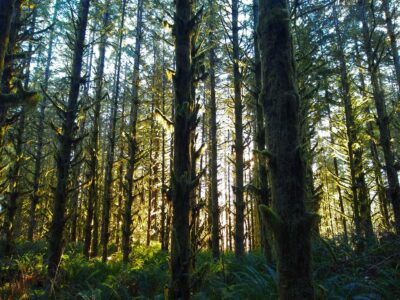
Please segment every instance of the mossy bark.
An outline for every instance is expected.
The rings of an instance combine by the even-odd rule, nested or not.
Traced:
[[[194,145],[193,142],[193,134],[197,124],[197,118],[198,106],[196,106],[192,94],[194,84],[193,79],[192,39],[194,38],[194,29],[197,21],[193,14],[193,1],[187,0],[175,0],[175,17],[173,31],[175,42],[176,73],[174,77],[174,87],[175,91],[174,108],[174,124],[173,147],[174,153],[172,178],[171,178],[173,217],[172,217],[171,262],[171,281],[169,289],[169,299],[190,299],[190,278],[191,260],[192,260],[190,248],[190,204],[192,191],[194,187],[192,172],[194,158],[192,157]]]
[[[254,49],[255,53],[254,80],[254,102],[256,119],[255,120],[255,139],[256,149],[262,152],[265,148],[265,125],[263,111],[263,107],[259,97],[261,88],[261,69],[260,52],[258,46],[258,37],[257,32],[259,12],[259,0],[253,0],[253,7],[254,29]],[[258,188],[256,197],[258,205],[263,204],[268,206],[271,204],[269,192],[268,173],[265,156],[260,155],[256,155],[257,166],[256,167],[256,178],[257,188]],[[259,227],[260,241],[262,250],[267,262],[272,262],[272,252],[268,230],[261,218],[261,214],[257,213]]]
[[[58,137],[58,145],[56,155],[56,170],[57,182],[54,195],[54,202],[52,219],[50,227],[48,251],[49,256],[48,261],[48,274],[50,278],[55,278],[61,258],[63,243],[63,236],[65,221],[65,207],[68,194],[68,184],[71,162],[72,147],[74,142],[74,135],[76,126],[75,122],[78,110],[78,100],[81,81],[81,75],[85,36],[89,12],[90,0],[81,0],[78,23],[76,29],[76,37],[73,48],[73,56],[70,85],[67,106],[62,126],[62,133]]]
[[[311,271],[311,245],[310,238],[312,225],[316,217],[306,212],[305,203],[305,168],[303,150],[300,143],[301,139],[299,116],[299,95],[297,90],[292,40],[286,0],[265,0],[260,2],[259,24],[258,28],[262,75],[262,87],[260,97],[263,104],[266,127],[266,138],[271,176],[271,190],[272,208],[261,207],[265,222],[273,233],[277,260],[278,290],[280,299],[314,299],[314,292]]]

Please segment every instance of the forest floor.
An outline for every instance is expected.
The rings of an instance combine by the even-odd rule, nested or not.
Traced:
[[[54,290],[55,299],[164,299],[169,279],[167,253],[158,250],[160,246],[155,244],[150,247],[136,246],[132,252],[132,263],[124,265],[120,254],[116,252],[110,256],[106,265],[98,259],[86,260],[82,255],[82,245],[68,246],[65,250],[59,272],[58,281]],[[348,247],[343,246],[338,240],[315,241],[313,248],[315,285],[318,299],[353,299],[358,300],[377,299],[400,300],[400,242],[391,240],[371,247],[362,254],[358,254]],[[277,299],[275,266],[267,264],[260,253],[250,253],[240,260],[236,259],[232,253],[225,253],[218,262],[213,262],[210,252],[205,251],[197,254],[196,267],[192,277],[193,299]],[[13,259],[0,258],[0,299],[48,299],[45,295],[46,277],[46,244],[44,240],[32,243],[22,242],[17,243],[17,254]]]

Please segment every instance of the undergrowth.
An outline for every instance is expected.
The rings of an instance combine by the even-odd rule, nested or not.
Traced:
[[[50,291],[54,299],[166,299],[169,278],[167,253],[158,250],[160,245],[154,245],[150,247],[138,246],[133,248],[130,265],[122,264],[122,257],[117,253],[110,255],[106,264],[97,259],[88,260],[82,256],[81,245],[68,246],[63,255],[57,281],[50,285],[46,280],[46,244],[42,241],[32,243],[24,242],[18,243],[16,254],[13,258],[0,258],[0,299],[47,299]],[[315,287],[318,299],[352,299],[359,300],[400,299],[400,242],[392,241],[370,247],[362,254],[356,253],[350,248],[345,246],[337,240],[315,241],[313,246]],[[236,259],[232,253],[225,253],[218,261],[214,262],[210,252],[203,251],[196,258],[196,266],[192,275],[192,283],[193,299],[277,299],[276,276],[275,266],[268,265],[260,253],[250,253],[241,259]]]

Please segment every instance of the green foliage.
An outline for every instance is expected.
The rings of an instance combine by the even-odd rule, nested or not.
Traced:
[[[277,295],[275,270],[267,265],[265,260],[262,255],[250,253],[241,259],[237,259],[231,252],[221,257],[219,261],[212,263],[211,254],[207,252],[199,254],[198,261],[198,266],[193,275],[194,279],[198,277],[200,272],[202,281],[195,293],[194,299],[276,299]]]
[[[133,248],[130,264],[124,265],[119,253],[110,256],[106,265],[99,259],[88,260],[82,256],[81,245],[68,245],[64,254],[54,295],[56,299],[163,299],[169,280],[167,252],[159,251],[159,245],[137,246]],[[387,241],[369,249],[362,255],[358,255],[338,238],[335,240],[315,241],[313,245],[314,263],[314,278],[316,282],[317,299],[397,299],[400,295],[400,255],[399,251],[400,241]],[[210,251],[198,253],[196,260],[196,267],[192,275],[192,299],[277,299],[277,290],[276,286],[277,276],[274,266],[268,265],[261,253],[250,253],[238,260],[232,253],[224,253],[218,261],[214,262]],[[11,260],[0,259],[0,299],[34,299],[44,297],[46,280],[45,245],[43,241],[17,243],[17,257]],[[331,252],[335,253],[336,260],[332,258]]]

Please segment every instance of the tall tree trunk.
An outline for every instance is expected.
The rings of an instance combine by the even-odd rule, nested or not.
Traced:
[[[338,44],[338,57],[340,65],[340,71],[341,93],[345,114],[345,120],[347,136],[348,141],[347,146],[349,158],[351,179],[351,187],[353,199],[354,220],[356,232],[356,244],[360,251],[363,249],[364,239],[369,240],[373,239],[373,234],[369,200],[362,163],[362,147],[355,147],[356,143],[359,143],[359,140],[354,117],[353,107],[351,101],[351,97],[349,79],[344,52],[344,43],[338,21],[336,6],[333,7],[335,23],[337,46]]]
[[[166,131],[164,127],[162,129],[162,134],[161,163],[161,180],[163,188],[162,187],[161,204],[161,232],[160,236],[161,244],[161,250],[166,251],[168,250],[168,236],[167,232],[169,227],[169,223],[167,222],[168,216],[168,203],[171,201],[168,198],[166,184],[166,161],[165,157],[166,153]],[[167,79],[165,75],[166,71],[165,54],[165,49],[164,40],[163,38],[162,51],[162,74],[163,72],[162,81],[162,104],[161,102],[163,116],[166,112],[165,105],[166,107],[166,97]]]
[[[254,67],[255,69],[254,90],[256,123],[255,128],[255,137],[256,149],[262,152],[265,148],[265,124],[261,99],[259,96],[261,88],[261,69],[260,52],[258,46],[258,39],[257,32],[259,13],[259,0],[253,0],[253,7],[254,29],[254,47],[255,63]],[[268,181],[268,175],[265,157],[261,155],[256,156],[257,165],[256,167],[257,173],[255,181],[257,182],[257,193],[256,197],[258,206],[261,204],[269,206],[270,205]],[[268,263],[272,261],[271,246],[268,237],[267,229],[264,222],[260,219],[262,218],[261,214],[257,214],[259,218],[260,235],[262,251]]]
[[[381,169],[382,169],[378,151],[378,147],[375,141],[376,139],[374,131],[374,127],[372,121],[368,121],[366,125],[366,132],[369,137],[369,147],[370,153],[372,160],[373,169],[378,196],[379,204],[381,212],[383,219],[383,224],[388,231],[390,228],[390,221],[388,207],[387,195],[383,181]],[[359,79],[360,85],[359,89],[364,100],[367,92],[364,74],[360,68],[359,70]],[[361,58],[360,56],[358,42],[356,42],[356,61],[358,65],[361,65]],[[371,115],[370,108],[368,104],[365,110],[367,115]]]
[[[214,259],[218,259],[220,255],[219,242],[219,229],[220,231],[219,222],[218,183],[218,152],[217,148],[218,144],[217,137],[217,116],[216,93],[216,77],[215,73],[216,57],[215,50],[216,44],[214,32],[215,28],[215,15],[216,5],[214,0],[209,0],[210,11],[209,24],[210,31],[209,36],[210,51],[209,52],[209,86],[210,90],[209,109],[209,132],[211,147],[209,162],[210,170],[210,175],[211,185],[210,189],[211,225],[211,245],[213,257]]]
[[[366,12],[367,6],[364,0],[358,0],[359,18],[362,25],[363,44],[367,59],[368,72],[370,76],[372,88],[372,94],[374,99],[378,117],[377,121],[380,134],[380,143],[383,150],[389,187],[389,195],[393,208],[397,235],[400,235],[400,186],[397,171],[395,167],[395,163],[393,151],[393,146],[391,142],[391,135],[389,125],[389,117],[386,110],[385,95],[379,81],[379,67],[371,44],[370,31]]]
[[[6,199],[7,199],[6,208],[6,215],[4,219],[5,251],[5,255],[11,255],[14,249],[14,235],[17,231],[18,225],[20,208],[18,204],[18,200],[20,193],[19,187],[20,171],[23,159],[22,153],[23,135],[25,123],[25,112],[24,109],[17,116],[18,121],[13,131],[10,135],[11,143],[14,149],[11,165],[7,177],[8,185]],[[21,0],[15,1],[14,13],[11,24],[11,27],[9,35],[8,52],[5,61],[5,66],[1,80],[1,84],[0,93],[3,92],[7,94],[11,92],[14,86],[12,82],[15,77],[19,77],[23,74],[15,67],[13,53],[19,48],[20,44],[18,40],[21,27]]]
[[[99,47],[99,55],[95,80],[96,87],[94,100],[95,102],[92,122],[93,122],[90,139],[89,148],[89,154],[88,173],[87,180],[90,182],[88,196],[87,212],[85,230],[84,255],[89,258],[92,235],[92,225],[94,213],[95,201],[97,203],[99,183],[98,185],[99,173],[98,169],[99,141],[100,120],[101,104],[103,98],[103,83],[107,37],[109,28],[109,4],[106,4],[102,18],[101,35]]]
[[[45,116],[45,111],[47,103],[46,99],[48,98],[44,97],[40,104],[39,108],[37,132],[37,139],[35,147],[35,159],[34,176],[32,185],[33,189],[32,193],[30,211],[29,215],[28,240],[32,241],[36,224],[36,208],[40,200],[40,184],[43,158],[44,136],[44,130],[45,126],[44,122]],[[53,49],[55,33],[54,26],[58,26],[56,24],[60,2],[61,1],[57,0],[54,5],[54,10],[52,18],[52,24],[55,24],[50,30],[48,41],[47,55],[45,69],[44,74],[43,89],[47,91],[50,77],[51,73],[51,63],[53,56]]]
[[[57,272],[58,266],[60,262],[62,251],[64,225],[65,223],[65,206],[68,193],[68,180],[71,164],[71,153],[74,142],[75,122],[78,109],[78,101],[81,79],[82,60],[83,60],[85,36],[89,12],[90,0],[81,0],[78,21],[76,28],[76,34],[73,49],[73,56],[71,78],[67,106],[67,110],[64,112],[65,116],[62,126],[62,132],[58,137],[58,147],[56,155],[56,162],[57,182],[54,197],[54,202],[52,219],[50,227],[48,251],[49,256],[48,263],[48,274],[50,278],[54,278]]]
[[[190,295],[190,272],[191,262],[190,239],[190,209],[193,190],[196,184],[195,179],[191,177],[193,169],[194,159],[192,156],[194,145],[194,133],[197,121],[198,106],[192,97],[194,84],[193,63],[192,51],[194,30],[199,20],[198,18],[199,14],[193,15],[193,1],[187,0],[177,0],[175,3],[175,17],[173,31],[175,42],[176,73],[174,77],[175,90],[174,109],[174,153],[172,181],[172,204],[173,208],[172,227],[171,272],[171,282],[169,292],[169,298],[174,299],[189,299]]]
[[[33,174],[34,174],[32,186],[33,188],[31,199],[29,214],[29,219],[27,237],[29,241],[33,240],[36,223],[36,208],[39,202],[40,198],[39,189],[40,191],[41,168],[42,170],[43,152],[42,154],[44,142],[43,136],[44,134],[44,125],[45,111],[47,99],[45,97],[40,104],[38,118],[37,135],[37,139],[35,147],[36,151],[34,157],[35,161]],[[54,27],[50,28],[50,33],[48,43],[47,55],[44,76],[43,89],[46,90],[48,89],[48,84],[50,76],[51,60],[53,55],[54,33]],[[54,5],[54,10],[52,18],[52,24],[55,24],[58,12],[59,5],[59,1],[56,1]],[[30,31],[33,33],[34,29]]]
[[[132,206],[134,198],[134,178],[133,178],[136,165],[137,148],[136,129],[138,111],[139,101],[139,96],[138,92],[139,86],[139,74],[141,55],[141,48],[143,35],[142,31],[143,25],[143,0],[138,0],[137,21],[136,31],[135,54],[136,55],[134,65],[133,76],[132,97],[129,120],[130,131],[128,135],[128,156],[126,177],[126,200],[124,210],[124,215],[122,229],[122,240],[123,260],[126,264],[129,260],[131,234],[132,218]]]
[[[242,118],[243,108],[241,91],[242,87],[241,80],[241,73],[239,67],[240,55],[238,15],[239,1],[237,0],[232,0],[232,32],[233,54],[232,52],[233,66],[234,95],[235,145],[234,143],[235,155],[235,188],[234,186],[236,216],[235,221],[235,234],[234,238],[235,242],[235,253],[236,257],[240,257],[244,255],[244,211],[245,207],[243,195],[243,172],[244,168],[243,155],[244,148],[243,141],[243,123]]]
[[[344,240],[345,244],[348,244],[348,234],[346,217],[342,192],[341,186],[340,186],[339,182],[341,178],[339,173],[338,160],[336,156],[333,159],[334,170],[334,174],[336,178],[337,182],[336,184],[336,188],[338,195],[339,205],[341,216],[341,221],[343,229]],[[326,100],[328,113],[329,126],[330,136],[330,142],[333,146],[335,144],[333,131],[332,129],[331,112],[329,102],[330,104],[331,99],[329,99],[329,92],[326,90],[325,93]],[[327,85],[326,85],[326,89],[328,89]]]
[[[269,160],[269,169],[271,173],[271,186],[272,210],[262,205],[261,209],[265,221],[274,235],[277,261],[278,285],[279,298],[284,300],[288,299],[314,299],[314,292],[311,271],[311,244],[310,240],[311,230],[316,217],[306,212],[305,205],[305,166],[300,134],[299,106],[300,101],[296,85],[295,65],[287,4],[286,0],[266,0],[260,2],[259,25],[258,29],[261,60],[262,87],[260,97],[263,104],[266,123],[266,138],[268,150],[264,151]]]

